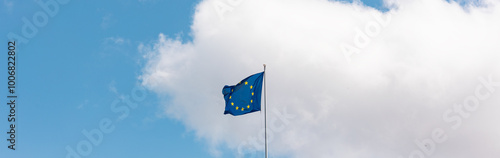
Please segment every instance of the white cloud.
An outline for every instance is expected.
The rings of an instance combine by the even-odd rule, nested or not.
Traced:
[[[107,37],[109,38],[105,38],[104,43],[105,44],[111,44],[109,43],[116,45],[129,44],[130,42],[130,40],[120,37]]]
[[[400,1],[386,1],[387,5],[395,7],[390,12],[382,13],[377,10],[357,4],[351,4],[321,0],[248,0],[236,5],[228,4],[230,11],[224,12],[222,20],[214,9],[214,0],[203,0],[197,7],[192,27],[193,41],[184,43],[177,39],[168,38],[161,34],[156,42],[139,46],[148,62],[141,77],[143,84],[161,96],[167,96],[164,102],[165,114],[184,123],[186,127],[209,144],[215,156],[221,155],[218,148],[224,146],[237,151],[238,146],[259,131],[263,126],[261,112],[237,117],[223,115],[224,103],[220,89],[226,84],[234,84],[247,76],[263,70],[261,64],[267,63],[268,106],[279,111],[286,108],[289,114],[296,115],[283,131],[275,135],[270,145],[270,154],[294,157],[347,157],[351,158],[408,157],[412,151],[424,152],[415,144],[415,139],[421,140],[428,139],[436,128],[443,129],[447,137],[445,142],[428,147],[435,149],[431,156],[464,158],[477,157],[500,157],[500,115],[500,87],[487,99],[480,101],[480,107],[455,130],[450,127],[458,122],[444,122],[443,114],[476,93],[476,87],[482,84],[478,78],[487,79],[491,72],[494,81],[500,81],[500,44],[500,2],[495,0],[481,1],[482,6],[472,5],[463,7],[457,3],[440,0]],[[341,44],[348,44],[359,49],[359,54],[350,55],[350,64],[341,48]],[[357,45],[355,41],[361,36],[358,31],[371,34],[365,46]],[[386,27],[376,20],[377,16],[390,19]],[[275,113],[269,112],[268,120],[277,119]]]
[[[110,56],[114,53],[120,53],[126,55],[128,54],[129,50],[128,46],[132,46],[131,43],[131,41],[129,39],[117,36],[113,37],[108,37],[103,39],[101,43],[101,46],[103,50],[100,54],[103,57],[112,57]]]

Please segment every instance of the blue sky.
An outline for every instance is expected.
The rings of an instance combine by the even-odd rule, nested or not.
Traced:
[[[145,62],[137,47],[142,43],[148,43],[158,38],[158,34],[162,33],[171,38],[179,38],[185,42],[192,40],[190,27],[198,0],[132,0],[84,1],[72,0],[67,4],[61,5],[57,14],[49,19],[48,24],[40,28],[35,36],[29,39],[29,43],[18,45],[18,89],[19,101],[17,109],[18,122],[16,151],[7,150],[7,141],[0,141],[0,155],[12,158],[25,158],[32,157],[47,158],[66,157],[66,145],[75,148],[78,142],[87,138],[80,131],[99,128],[99,122],[104,118],[110,118],[116,128],[110,134],[104,134],[102,144],[93,147],[92,153],[88,157],[122,157],[126,158],[139,157],[155,158],[172,157],[211,157],[207,144],[199,139],[179,121],[163,116],[161,101],[155,93],[147,91],[146,99],[138,102],[138,108],[131,109],[128,117],[121,121],[116,120],[122,114],[114,112],[110,108],[113,101],[131,95],[131,91],[141,83],[138,79]],[[22,17],[32,18],[34,14],[43,10],[36,2],[31,0],[16,1],[10,0],[3,0],[0,4],[0,34],[4,35],[4,43],[9,32],[20,34],[23,24]],[[0,131],[6,131],[9,124],[5,121],[7,106],[0,106]],[[366,5],[383,10],[381,0],[364,0]],[[233,157],[233,151],[222,146],[223,157]],[[0,83],[6,83],[6,70],[2,68]],[[0,134],[0,140],[6,139],[7,134]],[[7,96],[6,91],[1,91],[1,97]]]
[[[170,36],[179,35],[189,41],[189,28],[197,1],[96,1],[90,2],[72,1],[68,4],[60,7],[58,14],[27,43],[19,45],[18,78],[19,89],[18,122],[18,142],[16,151],[7,151],[6,141],[2,141],[0,150],[3,156],[23,158],[28,157],[65,157],[67,144],[74,148],[79,141],[86,138],[80,133],[84,129],[95,129],[102,118],[115,118],[120,115],[110,111],[110,104],[121,95],[130,95],[130,91],[138,84],[137,78],[141,70],[141,56],[137,50],[138,42],[147,42],[154,39],[162,32]],[[116,128],[113,133],[105,135],[102,144],[94,148],[91,157],[206,157],[205,145],[196,140],[190,132],[186,131],[182,124],[170,119],[157,118],[160,109],[155,95],[151,92],[144,101],[140,103],[140,107],[131,111],[130,116],[123,121],[116,124]],[[21,17],[31,18],[34,13],[43,10],[33,1],[13,1],[13,6],[9,7],[1,4],[1,34],[5,35],[9,32],[20,32],[22,24]],[[2,120],[1,127],[8,127],[7,122]],[[112,41],[119,38],[124,39],[122,43]],[[3,105],[1,111],[7,110]],[[6,77],[1,77],[4,83]],[[5,90],[1,96],[6,95]],[[6,135],[2,134],[2,140]]]

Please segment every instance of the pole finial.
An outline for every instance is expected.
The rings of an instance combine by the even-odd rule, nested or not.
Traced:
[[[266,68],[266,64],[263,64],[264,70],[264,72]]]

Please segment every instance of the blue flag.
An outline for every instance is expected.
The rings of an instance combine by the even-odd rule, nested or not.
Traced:
[[[225,85],[222,91],[225,101],[225,109],[224,114],[230,114],[236,116],[245,114],[261,110],[261,97],[263,80],[264,72],[262,72],[250,76],[244,79],[239,83],[231,86]]]

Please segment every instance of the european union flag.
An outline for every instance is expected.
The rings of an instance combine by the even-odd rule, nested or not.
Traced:
[[[225,109],[224,114],[230,114],[236,116],[245,114],[261,110],[261,99],[262,87],[264,72],[262,72],[250,76],[244,79],[239,83],[235,85],[231,86],[225,85],[222,91],[225,101]]]

